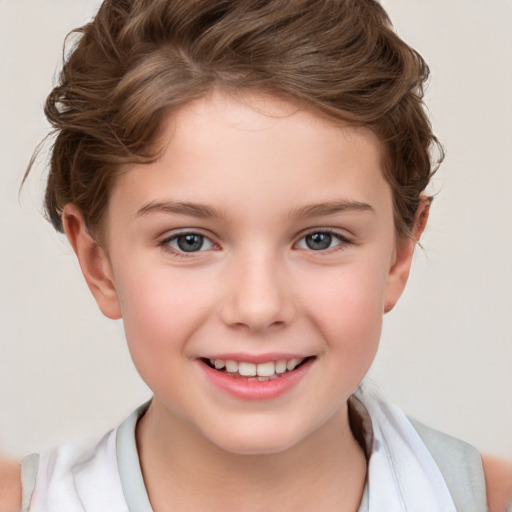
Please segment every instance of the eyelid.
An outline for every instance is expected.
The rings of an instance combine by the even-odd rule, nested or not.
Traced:
[[[210,231],[203,228],[197,227],[187,227],[183,228],[168,229],[164,232],[158,236],[160,243],[170,239],[189,234],[195,234],[200,235],[207,238],[213,242],[215,237]]]

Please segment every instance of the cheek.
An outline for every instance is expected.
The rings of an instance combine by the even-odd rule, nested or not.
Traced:
[[[310,316],[315,319],[325,338],[334,350],[340,349],[347,353],[373,354],[376,350],[380,336],[383,317],[387,273],[383,267],[374,265],[369,261],[344,267],[334,268],[329,272],[310,280],[305,286],[311,291],[305,295],[305,302],[310,312]]]
[[[166,266],[138,272],[132,268],[118,285],[118,290],[127,342],[135,363],[154,364],[166,356],[175,356],[178,352],[186,355],[187,342],[207,318],[212,300],[210,287],[205,286],[205,279],[200,275],[192,275],[186,272],[174,272]]]

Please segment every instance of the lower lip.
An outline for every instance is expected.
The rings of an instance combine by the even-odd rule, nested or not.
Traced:
[[[231,377],[210,367],[205,363],[200,360],[197,361],[208,380],[216,387],[222,391],[238,399],[254,401],[259,401],[272,400],[284,395],[294,387],[302,380],[309,370],[315,358],[312,358],[298,368],[290,372],[286,372],[276,379],[265,381],[252,381],[242,378]]]

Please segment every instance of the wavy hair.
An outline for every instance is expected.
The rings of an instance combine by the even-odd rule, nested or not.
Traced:
[[[429,69],[422,57],[397,36],[384,9],[375,0],[105,0],[91,22],[73,32],[79,37],[65,59],[58,83],[46,100],[45,113],[55,133],[45,198],[45,213],[56,229],[62,231],[62,210],[67,203],[73,203],[80,209],[91,233],[99,232],[116,175],[128,164],[152,162],[160,152],[157,142],[161,120],[172,110],[217,88],[235,92],[250,90],[281,95],[333,118],[368,126],[377,134],[384,148],[383,173],[393,192],[395,226],[398,237],[406,236],[411,232],[421,195],[442,158],[443,150],[433,133],[423,102],[424,87],[429,75]],[[432,156],[434,148],[439,149],[436,162]]]

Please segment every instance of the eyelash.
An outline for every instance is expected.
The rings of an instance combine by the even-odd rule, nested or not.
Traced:
[[[314,235],[320,234],[325,235],[330,235],[333,239],[337,239],[338,243],[332,247],[327,247],[329,248],[319,250],[315,250],[310,248],[303,248],[306,250],[316,253],[330,254],[337,251],[343,250],[353,243],[348,237],[332,229],[320,229],[316,228],[318,229],[313,229],[303,235],[295,245],[304,240],[309,236]]]
[[[183,237],[191,235],[202,237],[203,243],[207,241],[213,246],[217,245],[206,235],[196,231],[184,231],[182,232],[176,233],[161,240],[158,244],[161,247],[167,252],[171,254],[174,258],[181,259],[185,259],[194,257],[197,253],[204,252],[204,250],[194,251],[187,252],[171,246],[171,243]]]
[[[217,246],[208,236],[196,231],[183,231],[167,237],[160,241],[158,245],[175,258],[180,259],[184,259],[196,257],[197,253],[205,252],[202,245],[200,250],[187,252],[171,246],[171,243],[176,241],[182,237],[193,235],[203,237],[203,245],[206,240],[212,247]],[[320,234],[325,235],[329,235],[339,242],[332,247],[317,250],[306,247],[300,249],[316,253],[330,254],[337,251],[342,250],[353,243],[349,238],[332,229],[320,229],[316,228],[304,233],[294,245],[295,248],[301,241],[306,240],[308,236]]]

